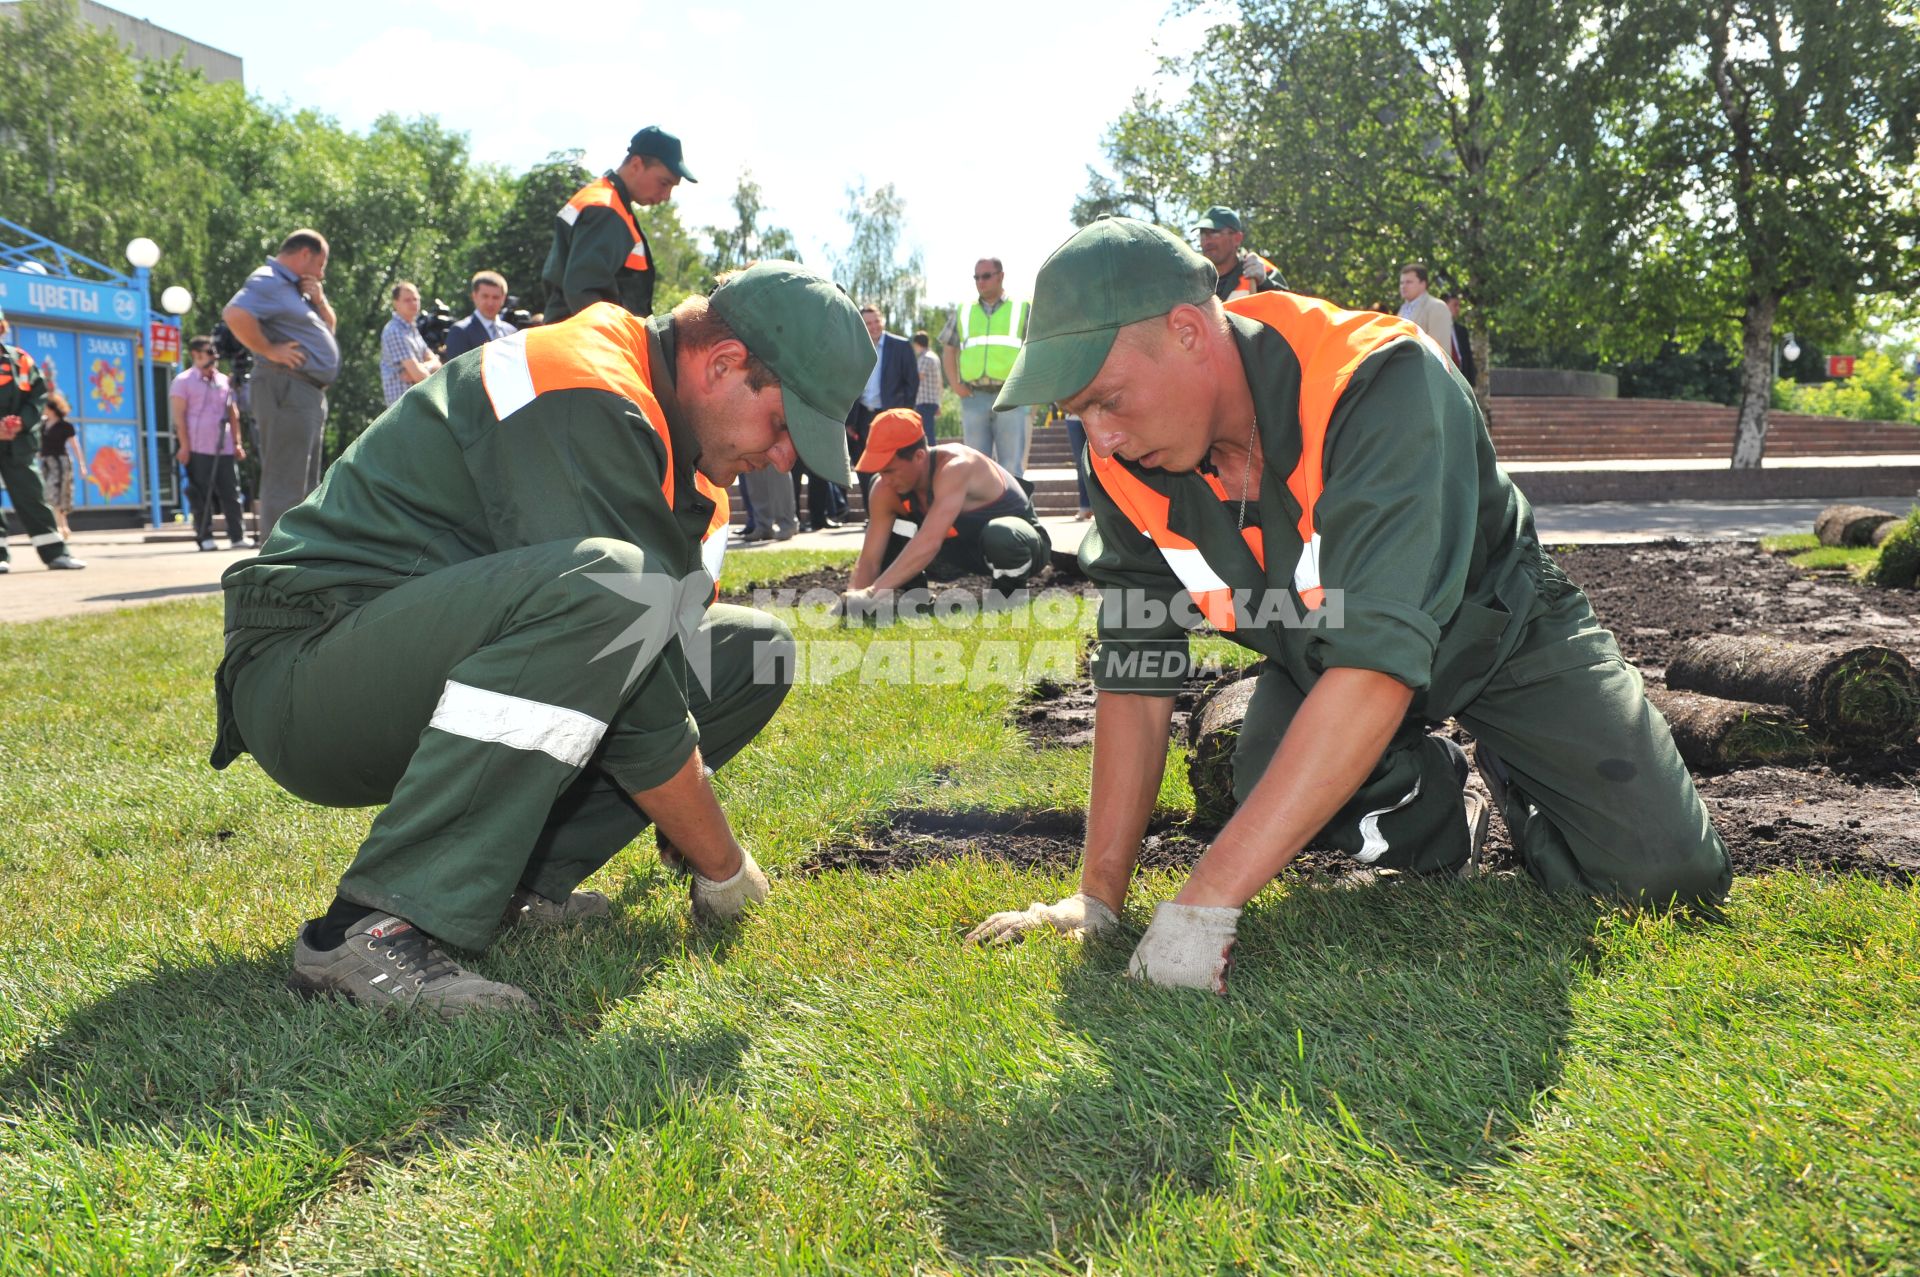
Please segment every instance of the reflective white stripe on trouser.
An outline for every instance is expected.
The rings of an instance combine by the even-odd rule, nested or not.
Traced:
[[[993,578],[1021,576],[1028,573],[1029,568],[1025,566],[1006,568],[990,567],[990,573]]]
[[[536,395],[527,361],[526,333],[515,333],[482,346],[482,371],[483,385],[493,406],[497,419],[504,420],[514,412],[532,402]]]
[[[919,530],[919,524],[905,519],[896,518],[892,526],[892,534],[909,538],[913,537]]]
[[[30,537],[30,544],[35,547],[43,546],[62,542],[64,538],[57,532],[38,534]]]
[[[710,576],[718,582],[729,538],[729,528],[724,525],[711,533],[702,543],[701,554],[703,565]]]
[[[1383,816],[1407,807],[1417,799],[1421,791],[1421,783],[1417,779],[1415,785],[1408,794],[1393,806],[1368,813],[1358,824],[1363,838],[1363,845],[1355,855],[1356,860],[1366,863],[1375,863],[1389,848],[1388,840],[1379,831],[1379,821]]]
[[[1188,592],[1193,595],[1229,589],[1228,585],[1206,561],[1198,549],[1175,549],[1160,547],[1160,552]]]
[[[559,210],[558,217],[565,224],[571,226],[575,224],[581,209],[569,202]]]
[[[1304,545],[1293,576],[1293,580],[1296,591],[1303,596],[1321,587],[1320,559],[1321,535],[1315,531],[1308,543]]]
[[[543,752],[568,766],[584,767],[607,729],[607,724],[578,711],[448,681],[428,726],[476,741],[502,744],[515,749]]]

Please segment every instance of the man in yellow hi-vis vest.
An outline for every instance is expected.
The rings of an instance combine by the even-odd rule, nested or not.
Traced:
[[[940,334],[945,375],[960,399],[965,445],[992,457],[1015,477],[1023,476],[1029,435],[1027,408],[997,409],[993,400],[1010,373],[1025,337],[1028,303],[1007,297],[1004,291],[1004,266],[999,258],[981,258],[973,270],[979,300],[955,310]]]

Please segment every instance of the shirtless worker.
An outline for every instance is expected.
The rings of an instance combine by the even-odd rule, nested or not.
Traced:
[[[1088,577],[1129,606],[1102,609],[1092,671],[1098,698],[1081,892],[1062,901],[992,916],[968,938],[1001,941],[1041,928],[1078,935],[1115,926],[1163,773],[1173,700],[1186,673],[1187,631],[1201,620],[1264,657],[1233,761],[1236,809],[1174,900],[1160,904],[1127,969],[1136,979],[1223,992],[1242,908],[1313,839],[1379,867],[1438,874],[1467,866],[1486,823],[1464,792],[1464,755],[1428,727],[1452,717],[1475,736],[1479,767],[1527,871],[1543,888],[1644,904],[1716,906],[1731,885],[1729,858],[1661,717],[1582,593],[1540,547],[1528,503],[1499,468],[1477,403],[1446,355],[1413,324],[1278,290],[1220,303],[1215,268],[1178,238],[1138,220],[1100,220],[1069,239],[1039,271],[1026,342],[999,397],[1003,406],[1055,401],[1084,420],[1093,459],[1095,523],[1079,553]]]
[[[909,409],[890,409],[875,417],[855,470],[878,476],[870,495],[871,511],[863,544],[843,605],[850,616],[868,614],[885,595],[923,585],[929,567],[989,575],[993,589],[1007,595],[1021,589],[1049,561],[1050,541],[1021,482],[985,453],[956,442],[927,447],[919,414]]]

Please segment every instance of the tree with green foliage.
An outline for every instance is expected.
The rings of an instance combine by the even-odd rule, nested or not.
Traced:
[[[1678,269],[1665,270],[1672,296],[1739,333],[1741,377],[1740,416],[1732,462],[1736,469],[1758,467],[1763,456],[1772,390],[1772,349],[1782,322],[1810,331],[1842,329],[1857,317],[1864,299],[1911,293],[1920,283],[1920,197],[1920,14],[1908,0],[1634,0],[1616,7],[1599,43],[1600,63],[1650,90],[1624,129],[1603,141],[1639,171],[1667,177],[1664,197],[1646,202],[1643,239],[1661,245]]]
[[[716,277],[725,271],[741,268],[761,259],[802,260],[796,237],[787,228],[763,224],[766,213],[762,188],[748,169],[742,169],[731,201],[736,220],[731,227],[706,227],[705,233],[712,246],[706,262],[709,276]]]
[[[833,278],[860,304],[878,305],[889,329],[896,332],[909,327],[916,318],[925,288],[922,255],[916,248],[902,256],[905,227],[905,203],[890,182],[868,193],[863,183],[848,188],[848,206],[844,215],[852,234],[846,250],[831,254]]]
[[[1249,224],[1248,245],[1276,261],[1293,286],[1355,306],[1397,309],[1397,267],[1409,258],[1427,261],[1443,289],[1459,292],[1471,319],[1481,369],[1489,366],[1488,336],[1524,342],[1568,318],[1546,302],[1562,270],[1558,241],[1570,215],[1554,186],[1570,163],[1558,127],[1590,93],[1575,56],[1591,4],[1519,0],[1237,0],[1233,21],[1213,27],[1195,53],[1172,67],[1188,84],[1178,101],[1162,102],[1142,94],[1109,132],[1106,151],[1117,177],[1095,174],[1075,208],[1076,221],[1119,210],[1180,227],[1210,203],[1233,205]]]

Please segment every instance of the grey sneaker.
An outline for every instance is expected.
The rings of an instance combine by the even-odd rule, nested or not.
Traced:
[[[85,562],[77,559],[70,554],[63,554],[48,562],[47,567],[51,570],[81,570],[87,566]]]
[[[464,968],[445,954],[432,939],[406,920],[374,910],[351,929],[340,946],[326,951],[310,947],[305,926],[297,940],[288,988],[306,997],[338,996],[371,1008],[425,1006],[449,1021],[470,1012],[538,1011],[536,1000],[516,986],[488,980]]]
[[[604,894],[591,891],[574,891],[565,902],[556,902],[521,886],[511,896],[502,920],[503,926],[526,926],[542,928],[571,924],[588,919],[610,916],[610,903]]]

